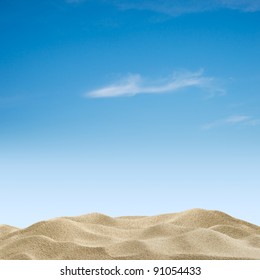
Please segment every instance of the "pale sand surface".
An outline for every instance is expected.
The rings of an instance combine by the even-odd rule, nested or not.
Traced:
[[[154,216],[119,217],[115,218],[96,213],[75,217],[63,217],[37,223],[25,229],[20,229],[5,225],[0,226],[0,259],[34,259],[38,260],[45,259],[135,259],[254,259],[260,259],[260,227],[232,217],[222,212],[199,209],[193,209],[184,212]]]

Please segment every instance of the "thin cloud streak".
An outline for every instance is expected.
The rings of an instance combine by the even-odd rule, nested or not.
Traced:
[[[250,116],[242,115],[234,115],[236,116],[232,116],[226,119],[225,121],[227,124],[231,123],[229,124],[234,124],[244,122],[249,120],[250,119],[252,118]]]
[[[77,3],[86,2],[83,0],[65,0],[66,2],[70,4],[71,3]]]
[[[229,118],[219,120],[212,122],[206,124],[202,126],[203,131],[204,130],[208,130],[219,127],[235,125],[239,125],[237,124],[248,126],[253,126],[260,125],[260,119],[256,119],[251,116],[245,115],[234,115],[232,116],[227,117]]]
[[[239,10],[245,12],[255,12],[260,11],[260,4],[259,0],[219,0],[201,1],[187,0],[183,1],[177,0],[146,0],[142,1],[138,0],[96,0],[102,3],[110,4],[115,6],[122,10],[149,10],[154,12],[167,14],[173,16],[190,13],[195,13],[215,10],[220,9],[224,9]],[[85,0],[64,0],[68,3],[72,4],[74,3],[89,2]]]
[[[86,97],[97,98],[102,98],[130,96],[134,96],[140,94],[158,94],[174,92],[183,89],[187,88],[194,87],[205,89],[212,95],[219,94],[223,95],[224,91],[223,89],[216,86],[215,83],[215,79],[211,77],[207,77],[203,76],[203,71],[194,72],[176,73],[169,77],[155,81],[148,81],[143,78],[140,74],[131,74],[127,76],[119,81],[110,85],[91,91],[85,94]]]
[[[199,12],[210,11],[220,9],[226,9],[239,10],[245,12],[253,12],[260,11],[260,2],[257,0],[221,0],[201,1],[185,0],[187,1],[171,0],[148,0],[142,1],[134,0],[107,0],[107,2],[111,2],[120,8],[124,10],[132,9],[143,10],[150,10],[155,12],[162,13],[170,15],[179,15],[189,13],[194,13]]]

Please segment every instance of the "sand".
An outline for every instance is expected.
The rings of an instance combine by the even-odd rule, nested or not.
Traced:
[[[184,212],[154,216],[144,216],[122,217],[113,218],[102,214],[96,213],[74,217],[63,217],[37,223],[25,229],[20,229],[5,225],[0,226],[0,259],[4,260],[25,259],[43,260],[56,259],[100,259],[134,259],[138,260],[161,259],[254,259],[260,259],[260,227],[232,217],[222,212],[199,209],[193,209]]]

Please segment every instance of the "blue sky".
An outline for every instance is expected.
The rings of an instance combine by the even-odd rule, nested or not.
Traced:
[[[40,220],[67,215],[78,215],[91,212],[101,212],[112,216],[129,215],[150,215],[187,210],[195,207],[219,210],[260,225],[260,109],[260,29],[260,1],[207,1],[207,5],[197,1],[119,1],[115,0],[83,1],[69,0],[28,1],[0,1],[0,189],[1,193],[0,214],[0,223],[24,227]]]

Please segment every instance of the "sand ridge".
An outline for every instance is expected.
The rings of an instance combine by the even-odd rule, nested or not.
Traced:
[[[244,221],[237,219],[219,211],[213,211],[201,209],[193,209],[184,212],[151,216],[137,216],[113,218],[99,213],[95,213],[74,217],[65,217],[52,219],[34,224],[24,229],[20,229],[5,225],[0,225],[0,259],[34,259],[38,260],[47,259],[152,259],[260,259],[260,227]]]

